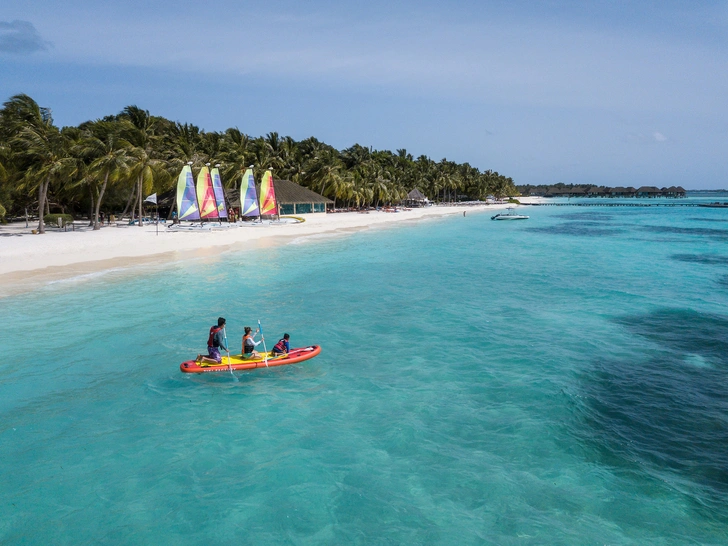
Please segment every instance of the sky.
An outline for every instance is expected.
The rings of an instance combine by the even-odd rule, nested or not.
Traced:
[[[177,0],[107,2],[102,0],[0,0],[0,103],[22,92],[51,110],[59,127],[114,114],[133,104],[167,118],[217,132],[233,126],[254,137],[274,132],[300,140],[312,136],[341,149],[357,144],[465,163],[512,177],[516,184],[681,185],[688,189],[728,188],[728,0],[607,0],[583,1],[531,0],[457,1],[211,0],[205,3]]]

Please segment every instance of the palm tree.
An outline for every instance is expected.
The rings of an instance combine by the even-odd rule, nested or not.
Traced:
[[[100,208],[109,180],[118,181],[121,175],[128,167],[131,160],[131,144],[121,136],[122,128],[120,122],[101,121],[99,120],[86,125],[81,145],[80,155],[88,160],[88,182],[96,184],[96,191],[95,208],[93,216],[93,229],[99,231],[100,227],[98,219]],[[99,189],[97,183],[101,184]]]
[[[123,133],[133,149],[129,152],[128,165],[130,179],[136,182],[136,188],[133,192],[137,198],[139,226],[143,228],[143,197],[145,190],[150,191],[153,185],[155,175],[163,180],[169,177],[165,166],[179,171],[181,160],[166,162],[156,157],[155,145],[160,141],[157,131],[159,124],[159,119],[151,116],[148,111],[143,110],[136,106],[132,105],[126,107],[119,116],[126,122],[123,128]],[[178,134],[177,145],[185,149],[191,154],[195,153],[198,132],[196,127],[187,125],[183,126],[178,124],[174,127],[179,130]]]
[[[75,162],[69,156],[68,141],[53,123],[49,110],[40,108],[37,103],[27,95],[16,95],[3,105],[7,111],[12,112],[10,145],[19,159],[27,164],[21,187],[29,189],[37,187],[38,195],[39,233],[44,234],[45,230],[43,215],[50,184],[64,176],[72,175],[76,168]]]
[[[129,167],[123,174],[104,176],[101,166],[89,169],[97,157],[72,158],[67,155],[78,154],[80,134],[89,127],[56,129],[49,109],[40,108],[28,95],[17,95],[6,102],[0,112],[0,202],[10,212],[29,203],[28,190],[35,192],[40,217],[49,206],[76,209],[89,201],[94,222],[99,205],[96,193],[106,179],[106,188],[100,196],[117,204],[137,207],[141,218],[145,192],[161,191],[168,179],[189,161],[199,165],[209,161],[222,163],[221,174],[228,187],[248,165],[255,164],[262,168],[273,167],[278,174],[339,201],[361,205],[387,203],[400,199],[416,186],[432,200],[448,200],[463,194],[479,198],[490,194],[513,195],[516,190],[512,179],[493,171],[480,172],[476,167],[444,160],[436,163],[424,154],[416,159],[403,148],[394,151],[377,150],[357,144],[341,151],[312,137],[299,141],[271,132],[262,137],[253,138],[234,128],[221,133],[202,131],[194,125],[177,123],[152,115],[136,106],[128,106],[119,115],[102,118],[103,123],[121,123],[122,131],[117,137],[134,145]],[[38,228],[43,231],[42,217]]]
[[[250,137],[236,128],[229,128],[225,133],[221,145],[221,154],[220,158],[222,163],[221,175],[224,182],[231,186],[231,180],[236,180],[254,160],[254,154]]]
[[[6,185],[8,181],[8,173],[5,166],[9,153],[9,149],[7,146],[0,143],[0,218],[4,218],[7,210],[3,203],[7,203],[9,200],[9,189]]]

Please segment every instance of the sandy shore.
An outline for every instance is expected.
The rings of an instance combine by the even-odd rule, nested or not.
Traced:
[[[343,232],[455,214],[462,215],[464,210],[470,214],[507,207],[503,205],[451,206],[436,206],[390,213],[380,211],[301,215],[306,222],[295,224],[253,226],[247,225],[212,231],[174,231],[161,224],[158,235],[155,225],[141,227],[124,225],[106,226],[95,232],[77,222],[75,231],[64,231],[50,227],[45,235],[33,235],[30,230],[37,225],[26,227],[23,222],[0,227],[0,295],[29,291],[49,281],[120,267],[179,260],[187,256],[197,257],[245,246],[259,246],[284,243],[296,238],[328,233]]]

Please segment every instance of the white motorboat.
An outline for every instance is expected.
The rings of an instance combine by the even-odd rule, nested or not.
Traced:
[[[491,217],[491,220],[522,220],[529,219],[528,215],[515,214],[513,207],[508,207],[507,212],[497,214]]]

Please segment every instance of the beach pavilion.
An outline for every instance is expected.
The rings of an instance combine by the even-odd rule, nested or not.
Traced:
[[[429,205],[429,201],[426,197],[418,188],[415,188],[407,194],[407,198],[403,201],[405,206],[416,207],[421,207]]]
[[[292,181],[284,180],[274,179],[274,185],[276,197],[279,206],[280,214],[301,214],[321,212],[325,212],[329,209],[333,209],[334,201],[319,194]]]

